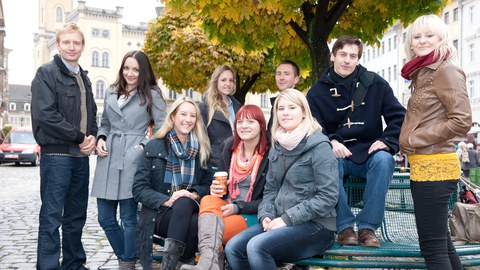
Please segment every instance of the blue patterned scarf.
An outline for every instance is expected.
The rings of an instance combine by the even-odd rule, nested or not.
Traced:
[[[195,182],[195,176],[194,178],[196,157],[199,152],[199,143],[196,135],[194,131],[191,131],[188,136],[185,147],[181,143],[174,129],[172,129],[167,136],[171,146],[171,150],[167,158],[167,162],[165,174],[165,183],[171,183],[172,187],[172,192],[182,189],[190,189]]]

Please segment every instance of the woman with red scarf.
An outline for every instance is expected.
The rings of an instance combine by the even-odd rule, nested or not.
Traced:
[[[194,269],[219,269],[224,260],[219,260],[219,255],[222,244],[226,244],[233,236],[246,229],[249,222],[257,223],[256,216],[262,198],[268,164],[267,154],[269,146],[266,131],[266,122],[262,110],[256,105],[245,105],[237,112],[234,123],[235,131],[233,136],[224,142],[223,161],[219,163],[218,171],[228,171],[227,195],[222,195],[223,189],[218,180],[213,180],[210,189],[210,195],[205,196],[201,201],[199,216],[199,229],[198,234],[200,257],[198,264],[194,266],[183,265],[181,270]],[[255,216],[248,217],[249,213]]]
[[[470,104],[467,92],[464,72],[456,65],[452,61],[455,49],[450,43],[447,26],[437,15],[425,15],[416,19],[407,31],[405,50],[409,61],[402,69],[402,77],[411,80],[410,88],[412,93],[408,102],[407,111],[400,135],[400,144],[401,152],[408,155],[410,166],[410,186],[412,194],[420,248],[428,269],[443,270],[462,269],[462,265],[451,240],[447,225],[449,200],[456,187],[461,173],[460,162],[455,150],[453,139],[458,136],[462,137],[469,131],[472,121]]]

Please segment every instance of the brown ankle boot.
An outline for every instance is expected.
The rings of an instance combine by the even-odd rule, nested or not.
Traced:
[[[380,242],[378,238],[376,236],[374,231],[369,229],[360,229],[358,233],[358,238],[362,246],[367,247],[372,247],[379,248],[380,246]]]
[[[340,232],[337,237],[337,242],[341,245],[358,245],[358,239],[356,234],[353,228],[352,227],[348,227]]]

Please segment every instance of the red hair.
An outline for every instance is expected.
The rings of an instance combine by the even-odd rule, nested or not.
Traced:
[[[236,127],[238,120],[243,119],[252,119],[258,121],[260,128],[260,139],[256,147],[257,153],[263,156],[268,152],[269,146],[268,137],[267,139],[266,121],[264,115],[262,111],[258,106],[254,105],[245,105],[240,108],[235,117],[234,128],[235,129],[233,143],[231,149],[233,151],[240,144],[241,140],[236,131]]]

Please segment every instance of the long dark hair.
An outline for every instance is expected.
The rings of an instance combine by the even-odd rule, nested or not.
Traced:
[[[147,56],[141,51],[130,51],[124,55],[116,80],[111,86],[112,88],[116,89],[118,97],[122,95],[128,96],[127,83],[123,75],[123,70],[126,60],[131,57],[135,59],[138,63],[139,67],[139,73],[137,91],[140,97],[141,101],[141,105],[147,104],[147,110],[152,117],[152,109],[153,103],[152,99],[151,90],[158,91],[163,98],[154,73],[149,60]]]

